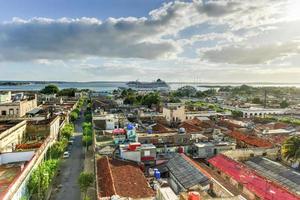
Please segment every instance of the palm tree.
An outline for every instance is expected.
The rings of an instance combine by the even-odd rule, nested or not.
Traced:
[[[298,136],[291,136],[293,137],[289,137],[283,144],[281,148],[281,150],[282,156],[288,160],[295,161],[300,159],[300,137]]]

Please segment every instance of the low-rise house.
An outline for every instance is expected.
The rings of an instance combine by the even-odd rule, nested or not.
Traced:
[[[272,174],[272,170],[277,171],[273,175],[279,178],[286,175],[282,174],[276,169],[278,166],[273,169],[268,167],[264,173],[265,174],[260,174],[246,165],[242,163],[232,159],[222,154],[220,154],[208,160],[213,169],[225,179],[230,184],[234,186],[241,191],[250,199],[266,199],[283,200],[281,199],[290,200],[297,200],[300,198],[299,194],[295,193],[291,190],[285,186],[279,184],[286,181],[283,180],[272,180],[267,172]],[[290,177],[291,179],[296,178],[294,181],[299,179],[297,179],[295,174]],[[259,167],[258,170],[263,170],[263,167]]]
[[[126,122],[127,124],[127,119],[123,116],[125,115],[117,114],[108,114],[105,112],[103,112],[99,114],[95,113],[93,116],[93,123],[95,128],[99,130],[112,130],[125,127]]]
[[[120,156],[122,159],[129,160],[137,162],[142,162],[145,164],[153,165],[155,164],[156,156],[156,147],[152,144],[146,144],[134,143],[130,143],[128,144],[121,145],[119,146],[120,150]]]
[[[53,117],[48,119],[40,120],[29,121],[27,122],[26,133],[26,137],[30,139],[44,139],[48,137],[49,136],[52,138],[57,139],[59,134],[60,128],[60,118],[59,116],[55,116]]]
[[[106,200],[110,199],[115,196],[116,197],[135,200],[151,200],[155,199],[155,194],[153,190],[149,185],[143,173],[139,167],[135,164],[130,162],[117,160],[115,159],[110,159],[106,156],[105,156],[97,160],[96,170],[97,182],[97,200]]]
[[[177,103],[167,103],[163,108],[163,115],[166,119],[168,123],[177,123],[182,122],[186,120],[185,107],[183,104]]]
[[[6,101],[2,103],[0,103],[0,117],[3,118],[17,118],[25,116],[27,112],[31,111],[32,110],[37,107],[37,99],[36,95],[32,96],[27,96],[22,93],[21,93],[17,95],[13,98],[11,94],[9,92],[8,95],[12,100],[13,101],[7,101],[8,98],[9,100],[9,97],[6,97]]]
[[[13,151],[16,147],[16,145],[22,142],[23,138],[25,138],[26,128],[26,120],[10,120],[8,121],[0,121],[0,153]]]
[[[175,156],[169,160],[167,164],[166,165],[169,171],[169,177],[168,181],[171,187],[176,194],[178,194],[182,192],[193,190],[205,191],[209,189],[210,180],[203,174],[189,161],[184,156],[180,154],[175,154]]]
[[[170,146],[176,146],[189,145],[193,144],[192,137],[192,135],[191,134],[187,134],[175,132],[170,132],[172,133],[166,133],[152,134],[142,133],[138,133],[138,142],[143,143],[141,144],[146,144],[150,143],[153,144],[158,147],[164,147],[165,145]]]
[[[20,199],[26,195],[26,189],[28,180],[30,176],[33,171],[40,163],[44,158],[48,149],[55,141],[55,139],[49,137],[36,145],[30,141],[30,143],[23,144],[17,145],[17,151],[6,153],[0,154],[0,199],[5,200]]]
[[[193,157],[196,158],[209,158],[214,156],[224,151],[233,150],[236,148],[236,144],[227,142],[219,142],[215,143],[210,142],[206,143],[195,143],[194,146]]]
[[[11,98],[11,91],[0,91],[0,104],[4,103],[8,103],[12,101]]]
[[[253,147],[262,147],[269,148],[273,147],[274,144],[273,144],[269,141],[266,139],[261,138],[253,134],[249,134],[238,131],[231,131],[227,133],[228,136],[234,139],[238,147],[244,147],[248,148]]]

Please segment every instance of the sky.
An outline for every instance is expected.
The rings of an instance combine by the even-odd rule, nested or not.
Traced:
[[[23,1],[17,0],[0,0],[0,80],[110,81],[123,81],[136,80],[151,81],[160,78],[167,81],[210,82],[256,82],[299,83],[300,69],[300,0],[189,0],[185,1],[141,0],[30,0]]]

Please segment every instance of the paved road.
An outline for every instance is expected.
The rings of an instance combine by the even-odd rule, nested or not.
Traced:
[[[59,176],[58,176],[53,188],[50,200],[80,200],[81,198],[80,190],[79,186],[77,182],[80,172],[83,170],[84,156],[82,149],[82,144],[81,140],[82,136],[82,129],[81,124],[83,121],[83,117],[81,114],[81,118],[75,123],[75,140],[72,147],[71,154],[70,158],[63,160],[60,171],[61,171]],[[54,188],[60,184],[63,186],[62,187],[58,189]]]

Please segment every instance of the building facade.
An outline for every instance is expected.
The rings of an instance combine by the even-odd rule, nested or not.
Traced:
[[[25,137],[26,127],[26,120],[22,120],[24,121],[4,121],[0,122],[0,153],[7,152],[12,152],[15,148],[17,144],[21,143],[24,137]]]
[[[36,95],[33,97],[29,98],[18,101],[7,102],[5,103],[0,103],[0,117],[4,118],[21,117],[25,116],[27,112],[28,112],[32,110],[37,107],[37,100]]]

